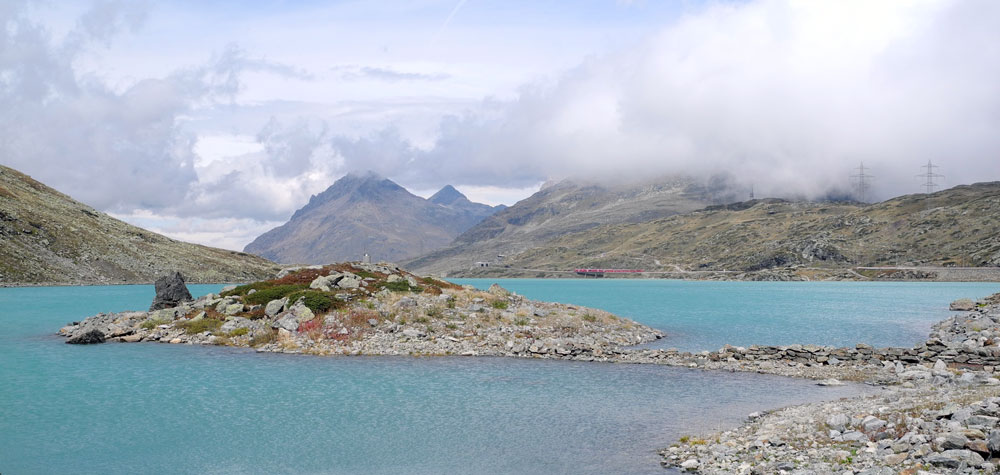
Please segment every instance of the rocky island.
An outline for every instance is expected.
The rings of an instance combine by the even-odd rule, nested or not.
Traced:
[[[259,351],[327,355],[440,355],[549,357],[585,360],[607,357],[623,347],[648,342],[663,337],[661,332],[604,311],[571,305],[532,301],[494,285],[488,292],[412,274],[390,264],[347,263],[286,270],[276,279],[229,287],[218,295],[210,294],[192,301],[159,292],[161,288],[174,294],[184,283],[157,281],[158,296],[150,311],[100,314],[60,329],[68,343],[127,342],[150,342],[224,345],[255,348]],[[176,301],[175,306],[162,308],[162,301]]]

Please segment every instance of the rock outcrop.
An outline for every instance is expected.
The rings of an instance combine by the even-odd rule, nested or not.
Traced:
[[[67,339],[65,343],[72,344],[97,344],[105,342],[105,333],[96,329],[91,329],[75,335]]]
[[[151,311],[175,307],[183,302],[192,301],[193,299],[180,272],[176,272],[171,275],[158,278],[155,282],[155,290],[156,294],[149,309]]]

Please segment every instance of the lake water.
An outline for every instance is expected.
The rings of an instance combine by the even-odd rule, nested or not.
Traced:
[[[530,298],[597,307],[665,331],[667,337],[649,346],[665,348],[672,347],[686,351],[717,350],[725,344],[744,346],[753,345],[814,344],[852,347],[859,342],[878,346],[911,346],[926,339],[932,325],[950,315],[948,303],[959,298],[981,298],[1000,291],[1000,283],[876,282],[726,282],[637,279],[455,279],[457,283],[469,284],[485,289],[493,282]]]
[[[733,374],[661,367],[488,358],[429,358],[319,357],[261,354],[242,349],[153,344],[67,345],[52,333],[64,324],[99,312],[146,308],[153,295],[152,286],[0,288],[0,473],[524,473],[662,473],[655,452],[682,436],[734,425],[750,411],[853,394],[860,388],[820,388],[808,382],[753,374]],[[787,284],[706,283],[659,281],[501,281],[504,286],[531,296],[602,307],[670,331],[673,346],[684,346],[681,335],[712,348],[717,338],[743,337],[733,325],[750,325],[755,317],[763,328],[760,339],[809,336],[774,319],[775,302],[794,300]],[[991,286],[979,284],[863,284],[857,287],[800,287],[795,296],[801,309],[836,307],[837,299],[874,314],[874,334],[890,335],[899,321],[919,327],[910,310],[892,317],[880,300],[918,296],[929,308],[914,304],[921,321],[936,317],[953,297],[987,295]],[[829,324],[829,333],[817,333],[818,344],[850,337],[852,324]],[[194,295],[217,291],[220,286],[191,286]],[[739,303],[728,302],[732,295],[743,295]],[[801,311],[800,319],[817,313]]]

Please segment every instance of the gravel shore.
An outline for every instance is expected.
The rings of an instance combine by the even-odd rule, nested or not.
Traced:
[[[663,465],[697,473],[740,474],[790,473],[797,474],[994,473],[998,467],[993,457],[1000,456],[1000,381],[994,374],[1000,347],[1000,293],[978,302],[956,302],[951,308],[964,311],[935,325],[928,341],[910,349],[875,349],[862,344],[851,350],[794,346],[745,349],[724,348],[714,354],[638,353],[632,357],[639,362],[651,360],[667,364],[770,373],[821,379],[820,384],[838,384],[833,378],[863,381],[883,388],[875,395],[790,407],[767,413],[750,414],[745,424],[734,430],[686,438],[661,452]],[[832,355],[850,355],[850,359],[837,359],[831,364]],[[762,361],[756,358],[760,355],[770,356]]]

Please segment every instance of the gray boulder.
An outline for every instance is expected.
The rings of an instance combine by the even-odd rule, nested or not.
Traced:
[[[402,331],[402,333],[404,336],[412,338],[422,338],[426,336],[426,333],[420,330],[413,328],[407,328]]]
[[[278,328],[286,330],[290,332],[294,332],[298,329],[299,325],[299,320],[293,313],[288,313],[273,323],[271,327],[278,329]]]
[[[401,297],[394,305],[395,307],[402,308],[409,308],[417,306],[417,301],[410,297]]]
[[[238,314],[244,310],[244,305],[240,303],[232,303],[234,304],[227,305],[222,313],[230,316]]]
[[[493,295],[500,297],[505,297],[511,295],[511,293],[494,282],[488,289],[487,292]]]
[[[300,300],[293,305],[289,308],[288,312],[293,315],[297,318],[299,322],[304,322],[315,318],[315,314]]]
[[[340,288],[345,289],[352,289],[359,288],[362,283],[362,279],[358,276],[350,273],[346,273],[342,279],[338,281],[336,285]]]
[[[269,301],[265,308],[265,315],[269,317],[273,317],[279,313],[284,309],[287,304],[287,298],[283,298]]]
[[[990,431],[987,443],[988,449],[992,454],[996,455],[1000,455],[1000,430],[995,429]]]
[[[849,422],[849,418],[845,414],[841,413],[837,413],[829,417],[826,422],[829,427],[838,431],[842,431],[848,426]]]
[[[193,300],[182,276],[178,271],[171,275],[158,278],[155,282],[156,295],[149,309],[151,311],[175,307],[182,302]]]
[[[942,436],[940,444],[941,448],[945,450],[956,449],[963,449],[968,441],[967,437],[962,434],[954,433],[949,433]]]
[[[937,455],[931,456],[926,459],[928,463],[939,467],[943,467],[953,469],[957,469],[963,466],[979,466],[985,461],[978,453],[968,450],[955,450],[947,450]]]
[[[246,318],[240,317],[229,317],[221,327],[219,331],[226,333],[230,332],[239,328],[248,327],[250,326],[250,320]]]
[[[77,335],[75,335],[66,341],[67,344],[97,344],[105,342],[105,335],[101,330],[93,329]]]
[[[949,309],[953,311],[969,311],[974,310],[976,306],[975,302],[970,299],[966,298],[962,298],[954,301],[950,303]]]
[[[339,273],[333,273],[326,276],[320,276],[314,279],[310,284],[310,288],[326,292],[330,291],[332,287],[337,286],[335,285],[345,277]]]

